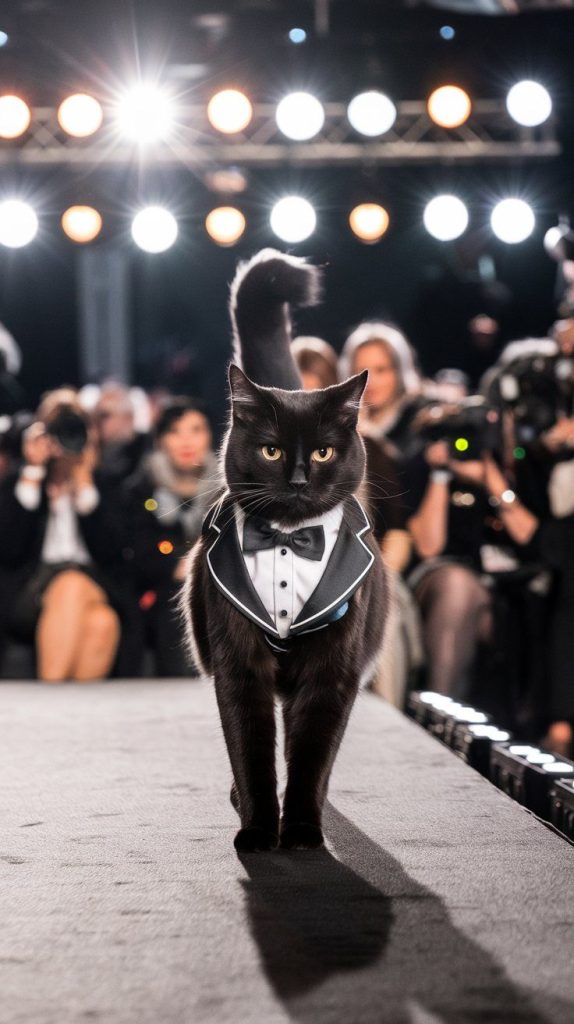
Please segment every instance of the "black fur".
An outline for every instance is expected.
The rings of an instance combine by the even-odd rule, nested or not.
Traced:
[[[240,852],[272,849],[279,843],[288,849],[311,848],[322,845],[321,816],[331,770],[361,680],[374,663],[381,646],[387,604],[384,569],[374,539],[369,534],[364,538],[376,555],[372,569],[350,600],[347,615],[322,630],[293,638],[289,652],[275,655],[265,640],[262,630],[238,611],[214,585],[204,557],[212,539],[206,534],[197,545],[184,599],[196,653],[206,671],[214,676],[217,699],[234,778],[232,801],[242,821],[234,843]],[[229,376],[234,414],[224,450],[227,489],[246,512],[256,511],[291,528],[304,519],[330,509],[358,490],[364,474],[365,452],[356,429],[359,401],[367,379],[365,374],[332,388],[311,392],[259,387],[232,365]],[[266,325],[258,311],[263,310],[271,323],[278,322],[278,303],[285,316],[286,290],[278,297],[259,261],[253,264],[254,282],[243,270],[239,288],[234,288],[236,323],[257,325],[258,338]],[[275,698],[282,700],[288,780],[280,818],[275,761]],[[331,445],[336,451],[331,461],[322,465],[310,461],[311,451]],[[286,454],[277,462],[264,461],[261,445],[279,446]],[[246,327],[239,333],[244,364],[252,336]],[[242,316],[242,295],[249,295],[248,313]]]

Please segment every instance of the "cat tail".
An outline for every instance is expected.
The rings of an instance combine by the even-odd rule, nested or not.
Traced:
[[[233,358],[252,381],[262,386],[282,388],[288,390],[300,389],[302,385],[298,369],[291,353],[291,308],[315,305],[320,299],[320,269],[307,264],[302,258],[286,255],[272,249],[263,249],[250,260],[239,265],[231,286],[230,309],[233,331]]]

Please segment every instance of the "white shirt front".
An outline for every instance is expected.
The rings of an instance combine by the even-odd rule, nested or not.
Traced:
[[[91,558],[79,528],[78,515],[89,515],[99,503],[99,493],[95,487],[87,486],[74,498],[71,493],[65,493],[49,500],[47,520],[41,555],[41,563],[50,564],[72,562],[83,565],[88,564]],[[20,505],[31,511],[39,507],[41,499],[41,489],[39,485],[20,479],[16,485],[15,493]]]
[[[264,607],[275,624],[281,638],[286,637],[292,624],[315,589],[323,575],[337,539],[343,518],[343,507],[342,503],[325,514],[307,519],[294,528],[274,521],[270,525],[285,532],[312,526],[323,526],[325,538],[325,549],[321,560],[311,560],[296,554],[288,547],[281,545],[252,553],[243,553],[244,562],[252,582]],[[240,547],[243,552],[243,533],[245,518],[243,510],[236,504],[235,518]]]

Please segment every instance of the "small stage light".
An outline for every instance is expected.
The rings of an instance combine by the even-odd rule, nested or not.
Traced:
[[[102,218],[97,210],[88,206],[72,206],[66,210],[62,216],[61,225],[66,235],[73,241],[84,244],[94,240],[100,233],[102,226]]]
[[[131,231],[134,240],[138,247],[148,253],[161,253],[170,248],[176,240],[178,233],[177,221],[171,212],[159,206],[149,206],[139,211],[133,219]]]
[[[389,223],[389,216],[386,210],[378,204],[372,203],[365,203],[357,206],[350,212],[349,221],[353,233],[363,242],[372,243],[379,241],[388,229]]]
[[[0,47],[2,47],[6,45],[9,39],[8,35],[5,31],[1,30],[0,31]]]
[[[370,137],[382,135],[390,129],[395,122],[397,114],[396,107],[389,98],[379,91],[368,91],[355,96],[349,104],[347,114],[349,121],[354,129],[361,134]]]
[[[451,241],[461,236],[468,226],[469,216],[466,206],[458,197],[451,195],[442,195],[436,197],[428,203],[425,209],[423,218],[426,229],[432,236],[441,241]]]
[[[472,107],[470,98],[466,92],[458,86],[446,85],[435,90],[428,99],[427,108],[430,117],[438,126],[446,128],[454,128],[463,125],[470,115]]]
[[[38,217],[30,205],[22,201],[13,199],[0,203],[0,244],[10,248],[20,248],[30,243],[36,235],[38,228]]]
[[[57,115],[59,123],[63,130],[72,136],[80,138],[86,137],[97,131],[103,121],[103,111],[101,105],[96,98],[87,94],[75,94],[66,98],[59,106]]]
[[[311,204],[305,199],[295,196],[290,196],[282,199],[276,203],[272,210],[270,217],[271,228],[278,237],[288,243],[300,242],[308,238],[316,228],[316,214]]]
[[[12,139],[21,135],[28,129],[31,119],[31,112],[29,107],[20,97],[13,95],[4,95],[0,97],[0,138]]]
[[[454,38],[456,34],[455,30],[451,25],[445,25],[440,28],[439,33],[442,39],[446,41],[450,41]]]
[[[143,144],[167,139],[174,126],[174,116],[173,101],[167,93],[154,85],[141,83],[124,96],[117,105],[116,116],[119,129],[126,137]]]
[[[531,208],[525,201],[514,198],[502,200],[493,210],[491,216],[491,224],[494,234],[502,241],[509,244],[517,244],[527,239],[533,232],[535,225],[535,217]]]
[[[231,134],[243,131],[252,120],[253,112],[252,104],[246,95],[237,89],[225,89],[215,94],[208,103],[207,112],[208,119],[214,128],[224,134]]]
[[[547,90],[539,83],[529,80],[524,80],[514,85],[507,94],[506,103],[509,114],[518,124],[528,127],[538,126],[548,119],[552,111],[552,100]]]
[[[220,246],[233,246],[244,233],[246,224],[245,217],[241,211],[233,207],[219,207],[212,210],[207,216],[205,224],[208,235]]]
[[[294,45],[299,45],[305,42],[307,38],[307,34],[305,30],[301,28],[293,28],[288,32],[289,39]]]
[[[306,141],[317,135],[323,126],[325,118],[325,113],[322,105],[317,98],[307,92],[296,92],[288,95],[278,104],[276,112],[276,122],[281,132],[287,137],[296,141]]]

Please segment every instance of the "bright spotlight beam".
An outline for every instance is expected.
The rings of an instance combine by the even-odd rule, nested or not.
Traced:
[[[165,91],[154,85],[142,83],[128,92],[118,103],[116,113],[118,128],[123,135],[132,140],[142,144],[164,140],[169,137],[174,127],[175,113],[172,99]]]
[[[518,124],[528,127],[534,127],[540,125],[548,119],[552,111],[552,101],[549,93],[541,84],[530,80],[523,80],[512,87],[507,95],[506,104],[509,114]]]
[[[237,89],[226,89],[217,93],[210,99],[207,109],[208,120],[215,129],[224,134],[231,134],[243,131],[251,122],[253,115],[252,104],[246,95]]]
[[[441,241],[451,241],[461,236],[467,228],[469,220],[468,210],[465,205],[458,197],[450,195],[442,195],[436,197],[427,204],[424,213],[423,218],[426,229],[432,236]]]
[[[318,99],[309,93],[301,92],[294,92],[283,98],[278,105],[276,112],[276,122],[281,132],[287,137],[295,141],[306,141],[317,135],[322,129],[325,118],[324,108]]]
[[[380,240],[388,229],[389,223],[389,215],[383,207],[375,203],[366,203],[356,206],[351,212],[349,218],[350,227],[354,234],[362,241],[366,243],[374,243]]]
[[[36,213],[30,205],[20,200],[12,199],[0,203],[0,243],[8,248],[22,248],[31,242],[37,234],[38,226],[38,219]]]
[[[300,197],[288,196],[277,202],[273,208],[270,217],[270,223],[273,231],[279,238],[288,243],[296,243],[306,240],[315,230],[317,220],[315,210],[308,201]]]
[[[364,136],[373,137],[381,135],[390,130],[396,120],[397,112],[396,107],[388,97],[377,91],[368,91],[355,96],[351,101],[348,107],[347,114],[350,123],[355,130]]]
[[[82,138],[87,137],[96,132],[103,122],[103,111],[101,105],[95,97],[85,94],[78,94],[69,95],[59,106],[57,115],[60,126],[68,134],[74,137]]]
[[[27,104],[19,97],[15,95],[4,95],[0,97],[0,137],[6,139],[11,139],[16,138],[23,134],[29,127],[31,120],[31,111]]]
[[[131,232],[134,241],[139,248],[146,252],[155,254],[163,252],[170,248],[175,243],[178,233],[178,224],[172,213],[160,206],[149,206],[139,211],[135,216],[132,223]]]
[[[446,85],[435,90],[428,99],[427,108],[430,118],[439,126],[445,128],[456,128],[464,124],[470,115],[472,107],[470,98],[466,92],[458,86]]]
[[[491,228],[498,239],[508,244],[516,244],[526,240],[532,233],[535,227],[535,216],[529,204],[518,198],[509,198],[499,202],[493,210],[491,216]]]

